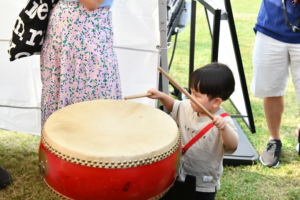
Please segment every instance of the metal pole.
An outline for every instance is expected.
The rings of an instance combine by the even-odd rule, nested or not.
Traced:
[[[192,5],[191,14],[191,20],[190,37],[190,50],[189,67],[189,76],[191,75],[194,70],[194,63],[195,45],[195,38],[196,20],[196,7],[197,1],[193,0],[192,0],[191,7]]]
[[[161,58],[160,56],[161,62],[161,66],[168,74],[168,65],[167,38],[167,0],[158,0],[159,6],[159,20],[160,40],[160,50]],[[169,82],[167,78],[163,76],[162,79],[162,92],[166,93],[165,94],[169,95]]]
[[[218,62],[219,44],[220,30],[221,14],[221,10],[216,10],[214,16],[213,32],[212,37],[212,47],[211,58],[211,62]]]

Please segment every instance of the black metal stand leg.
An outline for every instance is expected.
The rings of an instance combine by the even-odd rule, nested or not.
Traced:
[[[190,76],[194,70],[194,63],[195,45],[195,38],[196,20],[196,7],[197,3],[196,1],[192,1],[191,5],[192,7],[191,15],[191,19],[190,40],[190,50],[189,67],[189,78]]]
[[[216,10],[214,16],[213,32],[212,37],[212,47],[211,58],[211,62],[218,62],[219,45],[220,31],[221,14],[221,10]]]
[[[298,144],[299,142],[298,146],[299,144],[298,149],[298,153],[300,157],[300,131],[299,129],[298,136]]]

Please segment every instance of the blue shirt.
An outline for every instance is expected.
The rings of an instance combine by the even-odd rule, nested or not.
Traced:
[[[294,33],[291,28],[288,27],[285,22],[284,15],[282,0],[263,0],[260,9],[254,29],[255,32],[258,31],[272,38],[282,42],[289,43],[300,43],[300,33]],[[292,0],[286,0],[286,4],[289,20],[292,25],[296,25],[296,20],[300,15],[300,5],[298,2],[296,6],[297,7],[293,7]]]
[[[101,5],[100,7],[106,7],[111,8],[112,5],[114,0],[105,0]],[[77,2],[79,1],[76,0],[62,0],[62,1]]]

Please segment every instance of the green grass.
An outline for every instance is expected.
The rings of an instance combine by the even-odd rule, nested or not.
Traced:
[[[39,174],[38,165],[38,149],[39,145],[40,137],[31,135],[25,133],[21,133],[9,131],[4,131],[0,130],[0,165],[4,168],[9,171],[13,178],[13,184],[3,189],[0,189],[0,200],[12,199],[16,200],[31,199],[56,199],[55,195],[49,190],[44,182],[41,178]]]
[[[295,147],[297,143],[297,139],[294,135],[294,131],[299,121],[299,104],[296,100],[295,91],[290,78],[285,97],[285,109],[282,120],[280,132],[283,144],[282,153],[279,167],[275,169],[263,167],[260,162],[254,162],[252,166],[224,167],[224,172],[221,181],[221,189],[217,194],[217,199],[300,199],[300,158],[297,154]],[[261,1],[255,0],[242,1],[235,0],[231,0],[232,6],[243,63],[249,94],[257,132],[253,135],[239,118],[238,121],[243,130],[257,152],[261,154],[268,140],[269,136],[268,130],[263,109],[263,103],[262,99],[255,98],[250,91],[250,87],[253,73],[252,64],[252,55],[255,39],[255,35],[253,29],[260,6]],[[197,8],[197,17],[195,65],[195,69],[209,63],[211,55],[211,40],[207,22],[202,6],[198,3]],[[178,46],[170,73],[182,86],[187,86],[188,82],[189,54],[189,26],[184,33],[178,35]],[[221,105],[231,114],[237,114],[228,100]]]
[[[224,167],[224,171],[221,181],[221,189],[217,194],[217,199],[300,199],[300,159],[295,149],[297,142],[294,132],[295,128],[299,121],[299,104],[296,100],[296,97],[292,83],[290,78],[285,97],[285,109],[280,130],[283,146],[279,167],[275,169],[264,167],[258,162],[254,162],[251,166]],[[0,190],[0,200],[5,199],[56,199],[55,195],[52,194],[41,179],[38,170],[38,153],[39,137],[27,134],[0,130],[0,165],[9,171],[15,180],[12,185]],[[248,89],[250,88],[253,73],[252,68],[252,54],[255,38],[253,29],[260,6],[261,0],[251,0],[245,1],[231,0],[244,68]],[[263,109],[263,104],[262,99],[256,98],[249,92],[257,133],[251,134],[248,129],[241,120],[237,120],[255,149],[259,154],[263,151],[269,136]],[[197,8],[196,53],[195,68],[198,68],[210,62],[211,48],[211,40],[207,23],[202,5],[198,3]],[[189,33],[190,27],[187,27],[185,31],[178,35],[178,39],[177,48],[170,73],[182,86],[187,86],[188,80],[189,56]],[[223,103],[223,107],[231,114],[237,114],[229,101]]]

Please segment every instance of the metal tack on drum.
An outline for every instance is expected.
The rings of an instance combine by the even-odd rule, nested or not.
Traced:
[[[75,199],[120,199],[125,200],[158,199],[162,197],[171,186],[175,180],[177,157],[179,150],[180,138],[177,125],[167,114],[150,106],[128,101],[110,100],[96,100],[94,101],[82,102],[65,107],[55,112],[49,117],[42,130],[42,134],[39,151],[44,150],[47,155],[47,162],[49,165],[49,173],[43,178],[46,183],[60,198]],[[121,189],[110,190],[118,185],[112,181],[111,176],[116,180],[127,180],[124,184],[128,184],[130,188],[126,193],[117,191],[122,191],[124,185],[120,185]],[[155,123],[156,128],[153,132],[151,123]],[[144,190],[143,188],[158,188],[155,190]],[[157,143],[147,143],[154,140],[161,141]],[[136,119],[142,116],[142,120],[137,123]],[[121,126],[114,129],[110,128],[113,126]],[[69,135],[66,141],[64,135]],[[66,180],[58,183],[57,180]],[[108,141],[112,141],[111,145]],[[142,180],[141,177],[147,181]]]

